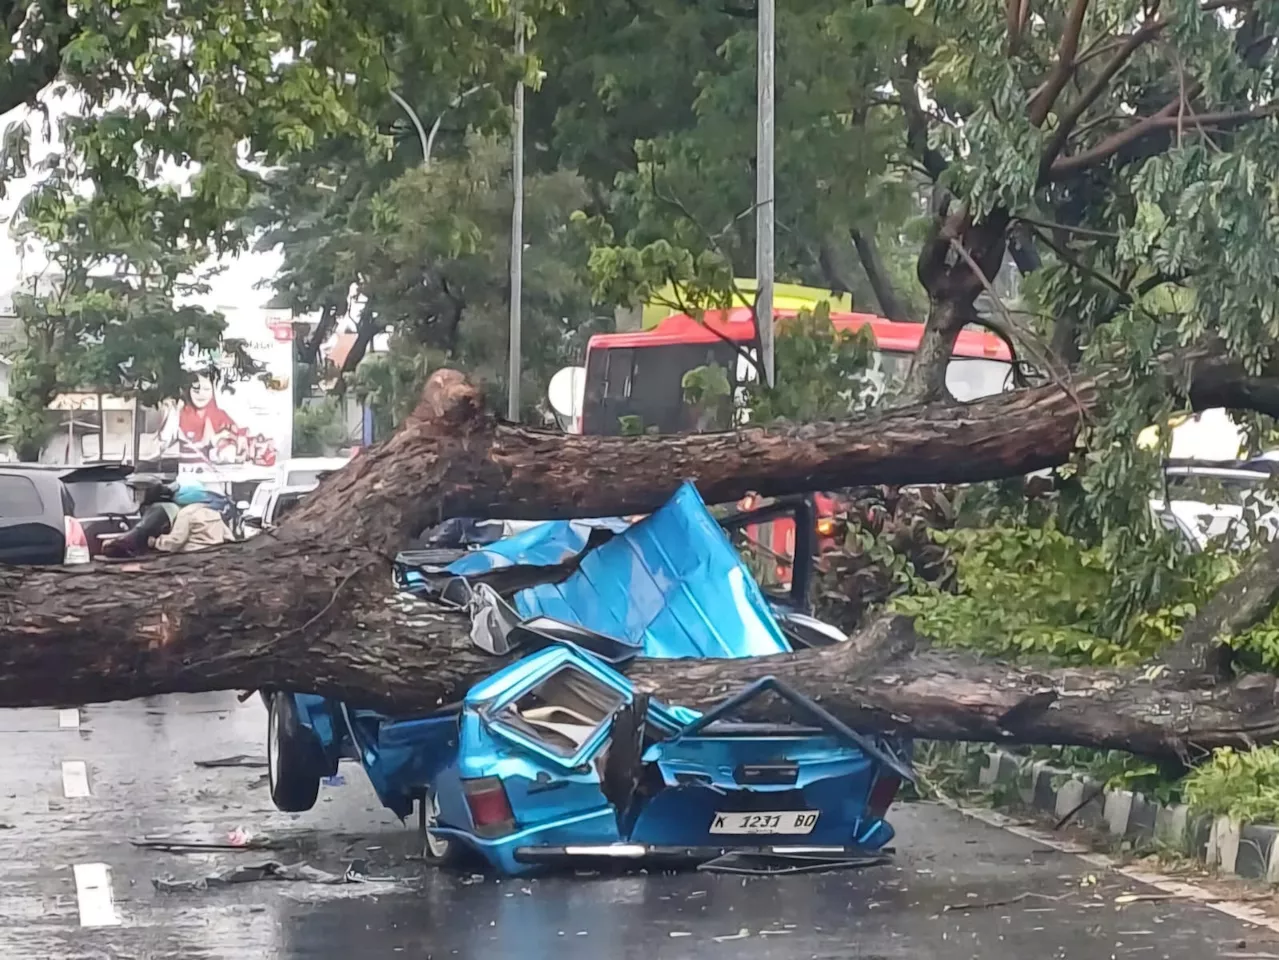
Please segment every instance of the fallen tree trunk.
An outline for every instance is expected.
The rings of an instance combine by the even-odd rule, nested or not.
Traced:
[[[277,686],[324,693],[390,709],[428,707],[455,699],[474,681],[495,669],[495,661],[470,646],[460,620],[403,603],[391,590],[387,564],[407,537],[449,516],[543,517],[641,512],[657,508],[683,479],[694,479],[709,502],[733,500],[750,491],[772,494],[878,482],[973,481],[1023,473],[1065,461],[1095,387],[1084,381],[1070,395],[1055,388],[1021,391],[966,406],[937,406],[877,414],[848,423],[804,425],[674,438],[565,437],[498,423],[481,412],[478,393],[457,374],[446,370],[432,377],[418,409],[397,434],[329,479],[274,533],[204,553],[82,569],[0,568],[0,706],[77,703],[173,692]],[[1062,671],[1038,673],[920,648],[908,623],[885,620],[851,646],[754,660],[704,663],[641,661],[631,668],[637,682],[668,700],[706,707],[749,680],[768,673],[784,677],[857,726],[929,737],[1095,745],[1160,755],[1275,738],[1274,678],[1249,678],[1218,690],[1185,691],[1152,675]]]

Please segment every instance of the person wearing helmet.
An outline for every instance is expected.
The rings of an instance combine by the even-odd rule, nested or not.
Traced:
[[[134,527],[122,536],[106,542],[103,546],[103,555],[110,558],[124,558],[141,556],[147,552],[152,539],[169,533],[180,508],[174,501],[172,486],[162,482],[138,483],[130,484],[142,491],[140,506],[141,519]]]
[[[179,506],[170,531],[149,540],[150,546],[159,551],[171,553],[196,551],[228,542],[234,539],[230,529],[219,512],[204,498],[188,497],[186,503]]]

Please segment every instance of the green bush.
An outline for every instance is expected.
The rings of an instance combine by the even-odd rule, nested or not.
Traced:
[[[918,629],[941,644],[1006,657],[1045,656],[1059,664],[1125,666],[1142,663],[1179,636],[1183,625],[1234,570],[1233,562],[1208,554],[1187,555],[1163,571],[1157,602],[1147,609],[1138,608],[1114,631],[1107,623],[1106,599],[1124,576],[1110,566],[1103,548],[1091,546],[1058,530],[1052,522],[1042,528],[1004,525],[934,532],[934,537],[949,548],[956,563],[958,590],[952,593],[923,584],[891,604],[896,611],[916,615]]]
[[[1195,768],[1183,781],[1186,800],[1194,812],[1229,817],[1243,823],[1257,822],[1276,823],[1280,816],[1280,757],[1276,745],[1242,752],[1227,748],[1215,750],[1211,760]]]

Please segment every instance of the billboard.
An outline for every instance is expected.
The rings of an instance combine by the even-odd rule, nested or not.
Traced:
[[[227,323],[224,338],[243,340],[246,351],[259,368],[258,372],[247,376],[237,372],[231,355],[225,351],[203,352],[188,350],[184,362],[194,380],[179,399],[165,401],[139,438],[139,469],[196,476],[215,483],[261,480],[275,475],[277,465],[291,457],[293,405],[292,385],[293,361],[292,317],[287,311],[254,310],[223,310]]]

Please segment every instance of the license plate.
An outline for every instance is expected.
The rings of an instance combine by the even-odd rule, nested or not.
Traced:
[[[766,835],[780,834],[797,835],[808,835],[818,822],[819,813],[815,811],[770,812],[718,812],[714,814],[709,833],[713,834]]]

